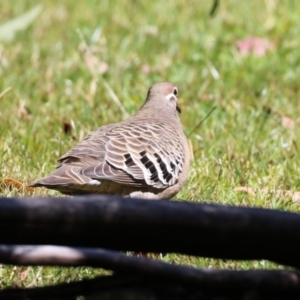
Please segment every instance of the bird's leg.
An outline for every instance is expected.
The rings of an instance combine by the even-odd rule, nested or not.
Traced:
[[[160,198],[155,194],[148,192],[136,191],[131,193],[126,197],[135,198],[139,198],[143,199],[156,200]],[[145,258],[149,258],[149,254],[144,252],[133,252],[133,256],[143,257]],[[158,259],[160,256],[159,254],[154,258]]]

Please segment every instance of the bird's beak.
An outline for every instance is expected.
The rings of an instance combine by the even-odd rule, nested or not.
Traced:
[[[176,110],[180,113],[181,113],[181,109],[178,105],[177,103],[176,108]]]

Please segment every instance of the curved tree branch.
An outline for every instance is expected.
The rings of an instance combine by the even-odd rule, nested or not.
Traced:
[[[243,260],[266,259],[299,268],[300,238],[300,216],[294,213],[256,208],[233,207],[174,201],[135,199],[104,196],[91,196],[87,197],[33,198],[28,199],[8,198],[0,198],[0,235],[2,244],[26,244],[41,245],[46,244],[72,246],[97,247],[122,251],[132,251],[165,253],[169,252],[215,258]]]

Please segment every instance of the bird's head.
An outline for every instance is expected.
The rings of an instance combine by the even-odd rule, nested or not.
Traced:
[[[163,109],[165,107],[169,109],[167,110],[172,110],[176,115],[176,111],[180,113],[181,113],[181,110],[178,104],[177,99],[178,93],[178,89],[174,84],[167,82],[160,82],[162,83],[157,83],[152,85],[149,90],[148,93],[147,98],[145,103],[152,104],[152,103]]]

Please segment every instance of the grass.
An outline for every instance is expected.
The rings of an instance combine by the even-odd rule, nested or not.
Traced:
[[[176,199],[187,199],[197,202],[208,202],[233,205],[256,206],[299,212],[299,205],[288,196],[278,197],[276,190],[299,190],[299,127],[300,25],[298,21],[300,7],[294,1],[221,1],[215,16],[210,18],[211,1],[154,1],[150,2],[124,1],[55,1],[44,0],[41,15],[25,30],[18,32],[11,43],[0,43],[0,92],[7,91],[0,98],[0,178],[15,178],[25,184],[45,175],[53,170],[59,157],[92,130],[104,124],[118,121],[135,112],[142,104],[149,86],[156,81],[170,81],[178,84],[182,111],[181,119],[187,136],[212,109],[217,108],[202,125],[189,136],[192,145],[194,157],[189,180]],[[34,286],[93,276],[103,271],[87,269],[0,266],[0,286]],[[253,262],[240,262],[193,258],[175,255],[168,255],[162,260],[201,267],[238,269],[261,268],[281,268],[267,261]],[[235,45],[236,41],[251,36],[257,36],[268,39],[274,43],[274,49],[261,57],[240,55]],[[15,5],[10,1],[2,2],[1,22],[6,22],[24,13],[36,5],[36,1],[25,0]],[[22,190],[2,187],[1,196],[32,196],[59,195],[55,192],[37,189],[32,193]],[[255,196],[233,190],[239,186],[248,186],[258,190],[268,187],[270,194],[259,193]],[[74,138],[63,132],[63,122],[75,122]],[[94,60],[102,71],[102,75],[91,66]],[[120,100],[121,106],[114,101],[113,93]]]

